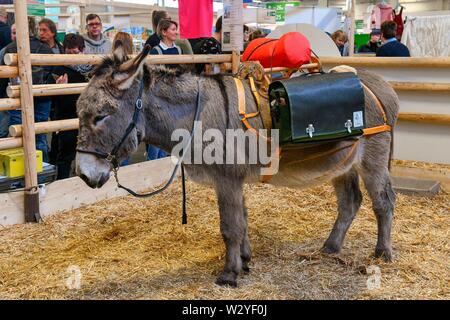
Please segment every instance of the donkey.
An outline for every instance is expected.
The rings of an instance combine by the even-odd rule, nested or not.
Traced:
[[[196,109],[197,94],[200,93],[201,119],[204,130],[212,128],[218,130],[225,136],[226,129],[244,129],[238,111],[238,94],[232,75],[201,76],[188,72],[144,63],[149,50],[146,48],[132,60],[125,56],[120,47],[96,68],[94,76],[78,99],[77,110],[80,121],[76,162],[76,172],[91,188],[99,188],[109,179],[112,168],[109,162],[93,154],[81,150],[101,150],[108,153],[121,140],[134,112],[134,106],[142,86],[142,113],[136,125],[116,153],[120,161],[136,150],[140,142],[148,143],[170,152],[177,142],[170,140],[173,130],[182,128],[191,131]],[[383,132],[378,134],[362,137],[350,152],[348,140],[340,141],[293,151],[282,156],[279,171],[269,183],[284,185],[309,186],[331,180],[337,195],[338,215],[329,237],[325,242],[322,251],[330,254],[340,252],[344,238],[361,204],[362,196],[359,185],[359,176],[361,176],[372,202],[378,225],[378,239],[374,255],[388,261],[392,260],[391,229],[395,200],[389,173],[389,163],[391,156],[391,133]],[[244,203],[243,184],[258,179],[260,164],[186,164],[185,168],[192,181],[208,184],[214,187],[217,195],[220,217],[220,228],[226,247],[226,255],[224,268],[217,277],[216,284],[237,287],[237,278],[241,271],[248,272],[251,252],[247,226],[247,211]],[[376,95],[386,111],[387,123],[393,128],[397,118],[399,106],[398,97],[389,84],[379,76],[364,70],[358,70],[359,79]],[[381,113],[376,106],[374,97],[365,90],[366,126],[373,127],[382,124]],[[257,107],[248,84],[244,83],[247,112],[255,112]],[[250,120],[254,129],[263,128],[262,120],[258,117]],[[237,151],[248,157],[249,150],[245,147]],[[230,147],[228,142],[223,148]],[[314,157],[321,154],[328,156]]]

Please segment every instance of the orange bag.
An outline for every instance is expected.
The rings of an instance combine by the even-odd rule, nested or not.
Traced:
[[[311,58],[311,47],[307,38],[299,32],[288,32],[279,39],[259,38],[251,41],[245,50],[242,57],[242,61],[259,61],[263,67],[267,68],[274,67],[280,67],[297,68],[304,64],[309,63]]]

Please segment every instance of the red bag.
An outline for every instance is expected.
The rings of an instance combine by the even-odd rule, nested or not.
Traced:
[[[274,67],[280,67],[297,68],[304,64],[309,63],[311,58],[311,47],[307,38],[300,33],[296,32],[288,32],[279,39],[259,38],[251,41],[245,50],[242,57],[242,61],[259,61],[263,67],[267,68]]]

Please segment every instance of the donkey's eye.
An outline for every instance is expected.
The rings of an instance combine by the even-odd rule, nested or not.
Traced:
[[[100,116],[96,116],[94,119],[94,125],[95,125],[99,124],[97,123],[105,119],[108,115],[98,115]]]

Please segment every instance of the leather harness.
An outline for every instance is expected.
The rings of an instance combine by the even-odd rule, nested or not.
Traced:
[[[246,129],[255,134],[256,136],[265,140],[269,143],[271,143],[271,138],[261,135],[256,129],[252,127],[248,120],[250,118],[260,116],[265,128],[269,131],[273,128],[267,127],[267,123],[272,123],[266,118],[270,116],[270,107],[267,106],[268,110],[263,111],[263,107],[261,103],[261,96],[256,88],[254,77],[248,77],[249,85],[256,103],[258,111],[250,113],[246,113],[246,103],[244,86],[241,79],[237,77],[234,77],[235,84],[237,89],[239,115],[242,122]],[[366,136],[376,134],[383,132],[388,132],[392,131],[392,127],[387,124],[387,116],[383,106],[378,98],[368,86],[361,82],[362,85],[373,99],[378,108],[382,114],[383,124],[379,126],[363,129],[363,136]],[[359,139],[356,142],[348,146],[341,148],[333,149],[319,156],[326,156],[351,146],[352,147],[350,151],[347,155],[337,166],[338,167],[346,162],[350,158],[359,142]],[[262,182],[268,182],[273,175],[263,175],[260,180]],[[278,161],[281,156],[281,150],[278,146],[275,153]]]

